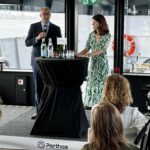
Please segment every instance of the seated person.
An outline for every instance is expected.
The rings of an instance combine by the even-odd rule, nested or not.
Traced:
[[[141,112],[140,113],[137,107],[131,107],[130,105],[133,101],[132,94],[131,96],[131,91],[129,82],[124,76],[117,74],[112,74],[107,77],[104,83],[102,98],[101,102],[109,102],[116,106],[120,113],[121,113],[121,117],[123,122],[123,127],[126,128],[135,128],[139,130],[143,129],[142,128],[148,120]]]
[[[102,103],[94,107],[91,114],[92,116],[91,124],[91,128],[88,136],[89,142],[88,144],[85,144],[81,150],[138,150],[138,149],[135,145],[129,144],[123,134],[123,127],[122,122],[119,111],[118,111],[116,107],[110,103],[109,103],[105,102],[107,103]]]

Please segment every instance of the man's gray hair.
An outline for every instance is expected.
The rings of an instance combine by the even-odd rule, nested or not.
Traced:
[[[51,12],[50,8],[46,7],[42,7],[40,8],[40,12],[43,10],[49,10],[47,11]]]

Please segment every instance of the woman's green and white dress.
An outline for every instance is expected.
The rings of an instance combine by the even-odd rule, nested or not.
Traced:
[[[94,56],[90,58],[89,65],[88,74],[87,83],[86,87],[85,96],[83,100],[84,106],[88,106],[91,107],[99,102],[101,98],[102,91],[105,78],[108,73],[108,65],[107,52],[107,48],[109,44],[111,36],[110,33],[108,33],[102,36],[101,37],[97,42],[96,40],[96,35],[93,31],[92,34],[91,32],[87,41],[85,49],[93,51],[97,49],[98,49],[102,50],[103,54],[98,56]]]

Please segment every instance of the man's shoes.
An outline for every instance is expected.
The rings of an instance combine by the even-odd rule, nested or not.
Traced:
[[[31,118],[32,120],[36,119],[37,115],[38,114],[34,114]]]

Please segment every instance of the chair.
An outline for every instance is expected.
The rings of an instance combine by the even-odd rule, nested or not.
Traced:
[[[146,83],[148,84],[144,84],[144,87],[143,85],[142,89],[145,93],[147,95],[147,99],[146,103],[147,109],[148,112],[146,113],[149,117],[150,115],[150,83]]]
[[[0,71],[3,71],[3,66],[5,63],[5,66],[9,67],[9,64],[6,58],[7,57],[0,57]]]
[[[150,118],[149,120],[141,130],[137,136],[134,142],[134,144],[138,145],[141,140],[140,146],[140,150],[150,150]]]

